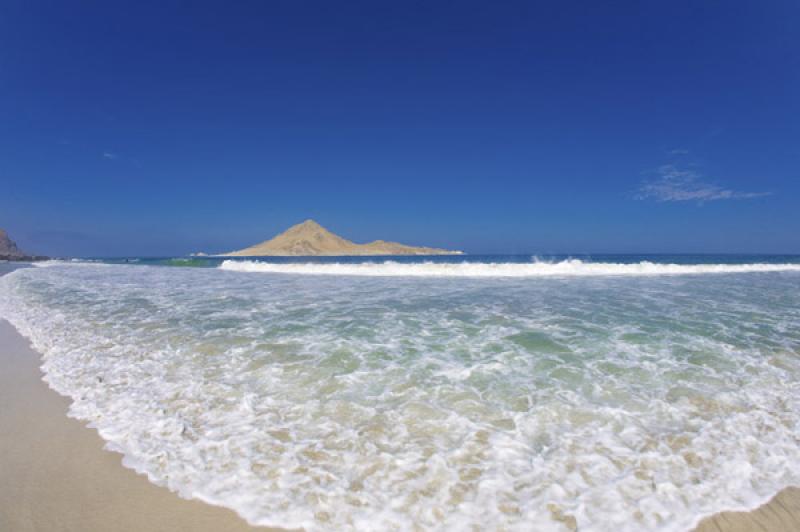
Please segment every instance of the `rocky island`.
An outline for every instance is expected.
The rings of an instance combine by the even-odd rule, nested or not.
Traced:
[[[329,231],[313,220],[309,220],[291,227],[287,230],[271,239],[244,249],[222,254],[220,256],[343,256],[396,255],[458,255],[464,252],[434,248],[410,246],[393,242],[378,240],[364,244],[358,244],[343,238]]]
[[[40,256],[30,255],[20,250],[14,241],[9,236],[5,230],[0,229],[0,260],[15,261],[25,261],[46,260],[48,257]]]

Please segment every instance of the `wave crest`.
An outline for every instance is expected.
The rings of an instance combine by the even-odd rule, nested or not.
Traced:
[[[391,277],[569,277],[592,276],[649,276],[775,272],[800,271],[800,264],[784,263],[780,264],[762,263],[738,264],[689,264],[657,263],[646,261],[631,263],[585,262],[576,258],[555,262],[508,263],[437,263],[433,262],[403,263],[393,261],[358,263],[273,263],[258,261],[224,260],[218,268],[229,271],[266,273]]]

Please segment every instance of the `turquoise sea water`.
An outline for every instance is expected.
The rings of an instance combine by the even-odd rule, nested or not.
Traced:
[[[656,256],[526,257],[223,260],[208,258],[49,263],[0,276],[0,317],[8,319],[43,353],[47,383],[73,400],[70,415],[90,421],[129,465],[179,493],[233,508],[252,523],[322,530],[566,530],[575,523],[582,530],[686,530],[702,516],[725,509],[754,507],[787,485],[800,483],[800,260],[795,256]]]

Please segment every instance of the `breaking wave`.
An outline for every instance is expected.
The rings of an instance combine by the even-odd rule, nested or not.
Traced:
[[[645,276],[780,272],[800,271],[800,264],[784,263],[780,264],[766,263],[736,264],[673,264],[645,261],[634,263],[589,262],[577,259],[569,259],[557,262],[508,263],[440,263],[430,262],[402,263],[393,261],[358,263],[273,263],[258,261],[225,260],[220,264],[219,269],[241,272],[323,275],[338,275],[384,277],[559,277],[606,276]]]

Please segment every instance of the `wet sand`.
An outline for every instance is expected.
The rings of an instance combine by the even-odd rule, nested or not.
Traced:
[[[694,532],[795,532],[800,531],[800,488],[791,487],[783,490],[771,500],[754,511],[746,512],[723,512],[704,519]]]
[[[8,322],[0,320],[0,452],[0,531],[19,532],[104,532],[179,531],[217,532],[260,531],[268,529],[252,527],[230,510],[182,498],[164,488],[153,485],[145,477],[121,466],[121,454],[103,450],[103,442],[96,432],[78,421],[67,417],[68,400],[49,389],[41,379],[40,357]]]
[[[82,422],[66,417],[69,400],[49,389],[41,379],[40,357],[7,321],[0,320],[0,457],[0,531],[122,532],[159,531],[225,532],[269,530],[249,526],[232,511],[179,497],[168,490],[149,483],[146,478],[121,465],[121,455],[103,450],[103,442],[94,430],[88,429]],[[696,532],[794,532],[800,530],[800,488],[787,488],[766,504],[752,512],[724,512],[702,520]]]

